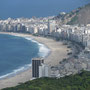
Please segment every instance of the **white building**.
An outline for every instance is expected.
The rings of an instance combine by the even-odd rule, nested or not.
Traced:
[[[41,35],[43,35],[43,28],[39,28],[38,30],[38,34]]]
[[[39,78],[42,77],[50,77],[50,67],[48,65],[42,64],[43,65],[39,66]]]
[[[48,23],[48,28],[50,35],[51,33],[52,32],[56,30],[56,24],[55,20],[49,20]]]
[[[30,27],[27,27],[27,32],[31,33],[32,35],[34,32],[34,28]]]

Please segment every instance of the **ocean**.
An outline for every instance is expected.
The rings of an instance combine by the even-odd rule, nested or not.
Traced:
[[[39,43],[31,38],[27,37],[24,38],[22,37],[8,35],[0,34],[0,79],[5,78],[3,77],[14,75],[27,69],[30,68],[31,64],[31,59],[34,57],[46,57],[48,55],[49,51],[49,49],[44,45]],[[86,4],[90,3],[90,0],[0,0],[0,19],[6,19],[10,17],[13,18],[17,18],[21,17],[30,18],[33,16],[38,17],[44,17],[56,15],[60,13],[61,12],[68,12],[72,11],[72,10],[82,6]]]
[[[8,76],[8,77],[11,76],[15,75],[25,70],[26,70],[31,67],[31,59],[35,57],[46,57],[48,55],[49,51],[49,50],[45,45],[41,44],[29,37],[23,37],[25,38],[21,37],[15,36],[3,34],[0,34],[0,79],[2,79]]]
[[[0,19],[7,19],[8,17],[15,18],[23,17],[27,18],[31,18],[33,16],[40,17],[44,17],[56,15],[60,13],[61,12],[68,12],[72,11],[72,10],[84,5],[90,3],[90,0],[0,0]]]

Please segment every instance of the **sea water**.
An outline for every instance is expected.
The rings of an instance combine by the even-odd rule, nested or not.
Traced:
[[[18,73],[23,71],[31,67],[31,59],[35,57],[46,57],[48,55],[49,51],[49,49],[44,45],[39,43],[33,39],[29,37],[23,37],[25,38],[21,37],[15,36],[10,35],[0,34],[0,79],[5,78],[5,77],[18,74]]]
[[[82,6],[86,4],[90,3],[90,0],[0,0],[0,19],[7,19],[8,17],[15,18],[23,17],[30,18],[33,16],[40,17],[44,17],[56,15],[60,13],[61,12],[68,12],[72,11],[72,10]]]

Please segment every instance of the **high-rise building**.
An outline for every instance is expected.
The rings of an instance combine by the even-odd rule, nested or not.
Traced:
[[[55,32],[56,27],[56,23],[55,20],[48,20],[48,26],[49,34],[51,34],[54,30]]]
[[[39,77],[39,66],[44,63],[44,59],[42,58],[33,58],[32,61],[32,77],[37,78]]]

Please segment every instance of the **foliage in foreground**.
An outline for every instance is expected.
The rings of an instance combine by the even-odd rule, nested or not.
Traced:
[[[42,78],[31,81],[26,82],[26,83],[19,85],[15,87],[7,88],[2,90],[90,90],[90,72],[84,71],[82,73],[75,75],[67,76],[63,78],[58,79],[54,78]]]

